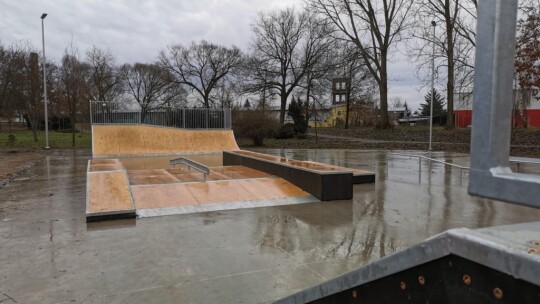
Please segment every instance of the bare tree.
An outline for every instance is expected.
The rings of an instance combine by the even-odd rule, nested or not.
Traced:
[[[124,82],[125,92],[134,98],[141,108],[141,119],[143,122],[147,113],[152,110],[181,103],[182,97],[182,92],[178,89],[178,85],[174,83],[172,75],[165,69],[155,64],[151,64],[135,63],[134,65],[126,64],[122,66],[121,71]]]
[[[240,50],[236,47],[228,48],[219,45],[213,44],[203,40],[199,43],[194,43],[188,48],[181,45],[174,45],[169,47],[161,52],[159,57],[160,65],[170,71],[175,77],[175,82],[186,86],[201,97],[205,107],[209,108],[212,101],[212,94],[214,89],[219,85],[220,81],[228,76],[242,64],[242,55]]]
[[[33,135],[34,141],[38,140],[37,130],[38,131],[39,122],[41,111],[41,106],[40,102],[41,98],[40,81],[40,73],[38,58],[38,54],[34,52],[30,52],[30,98],[25,105],[26,112],[27,118],[30,123],[30,127]]]
[[[212,99],[212,103],[217,107],[222,109],[225,108],[233,108],[234,100],[238,97],[242,95],[241,89],[236,81],[230,81],[225,79],[221,81],[217,86],[216,91]]]
[[[460,22],[456,23],[456,33],[468,41],[471,45],[476,46],[476,26],[477,14],[478,0],[460,0],[458,4],[462,13]]]
[[[540,97],[540,5],[539,1],[528,1],[528,3],[523,3],[522,10],[524,16],[518,20],[518,34],[516,38],[516,50],[515,71],[516,85],[519,85],[520,92],[515,92],[514,104],[520,115],[524,127],[528,126],[528,120],[524,112],[530,105],[531,98]]]
[[[41,111],[40,96],[39,71],[38,60],[37,54],[31,55],[33,48],[27,41],[18,42],[6,47],[0,46],[0,116],[11,122],[17,114],[22,115],[28,122],[33,134],[34,140],[38,140],[37,130],[38,130]]]
[[[60,70],[61,94],[62,100],[69,114],[72,126],[72,146],[75,146],[75,125],[77,122],[77,114],[88,102],[88,96],[87,78],[89,67],[86,63],[82,62],[79,58],[77,50],[71,46],[69,50],[67,48],[62,59],[62,64]]]
[[[255,83],[255,90],[258,85],[261,89],[270,90],[275,90],[280,97],[280,110],[279,123],[283,124],[285,119],[286,107],[288,98],[293,91],[300,83],[306,72],[305,65],[303,61],[301,46],[301,41],[305,33],[305,28],[307,21],[306,15],[301,13],[297,14],[292,8],[287,10],[275,11],[268,13],[260,13],[255,23],[252,27],[254,34],[254,39],[251,45],[254,57],[257,58],[258,66],[253,66],[256,75],[260,77],[259,83]]]
[[[252,27],[254,34],[254,38],[251,45],[253,60],[252,69],[253,67],[251,90],[261,92],[266,99],[266,91],[280,96],[280,114],[279,123],[283,124],[286,111],[287,100],[294,90],[303,86],[308,94],[313,80],[320,69],[330,47],[330,24],[324,20],[320,20],[314,15],[304,11],[297,13],[293,8],[265,13],[260,13],[255,23]]]
[[[306,73],[305,78],[299,85],[304,89],[306,97],[306,105],[308,109],[317,109],[310,104],[312,99],[315,106],[315,100],[311,93],[315,87],[327,86],[332,83],[328,79],[329,75],[336,69],[340,67],[343,63],[339,61],[338,40],[332,35],[335,29],[332,23],[327,19],[323,19],[312,13],[308,13],[307,18],[307,31],[305,41],[305,55]],[[309,123],[310,115],[307,115],[307,120]]]
[[[267,106],[271,103],[273,99],[278,93],[276,89],[269,84],[272,82],[269,71],[267,64],[262,58],[259,58],[253,55],[245,57],[240,74],[241,79],[240,80],[242,84],[239,88],[243,94],[251,94],[258,95],[259,99],[256,107],[264,112]]]
[[[377,1],[363,0],[307,0],[309,7],[332,21],[346,39],[356,45],[368,69],[377,83],[379,88],[381,112],[381,119],[380,126],[389,127],[388,104],[388,59],[393,47],[402,37],[403,30],[408,26],[410,19],[409,14],[413,1],[407,0],[381,0]]]
[[[457,74],[459,86],[470,86],[472,79],[474,52],[474,45],[470,42],[474,40],[474,32],[470,25],[470,20],[475,18],[470,15],[475,13],[474,3],[469,0],[425,0],[418,3],[415,8],[416,16],[416,26],[412,34],[416,43],[410,48],[410,53],[418,66],[419,75],[423,69],[429,77],[424,78],[425,84],[431,75],[430,69],[432,56],[431,48],[434,43],[437,50],[436,55],[438,66],[446,69],[446,79],[447,113],[447,127],[454,128],[454,93],[456,89],[456,74]],[[431,21],[436,22],[437,34],[433,36],[433,28]]]
[[[114,57],[108,50],[104,50],[94,46],[86,52],[86,62],[89,66],[88,74],[89,90],[90,99],[93,100],[105,101],[114,100],[121,92],[121,79],[118,73]]]
[[[0,44],[0,116],[8,121],[9,132],[11,135],[11,123],[16,114],[18,105],[25,104],[28,98],[28,88],[29,88],[27,80],[29,75],[29,66],[27,50],[24,45],[21,44],[4,48],[4,46]]]
[[[344,129],[349,128],[349,121],[351,106],[356,107],[360,106],[362,101],[366,99],[371,99],[373,92],[373,88],[377,86],[362,57],[358,53],[358,49],[349,43],[344,46],[340,59],[342,60],[341,69],[343,69],[343,76],[349,80],[346,83],[347,87],[346,104],[346,115]]]

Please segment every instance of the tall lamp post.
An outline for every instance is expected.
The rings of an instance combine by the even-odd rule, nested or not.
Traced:
[[[433,114],[434,92],[435,69],[435,36],[436,22],[432,20],[431,24],[433,27],[433,32],[432,53],[432,65],[431,86],[431,92],[430,113],[430,119],[429,138],[429,146],[428,150],[432,152],[432,144]]]
[[[41,15],[42,33],[42,44],[43,50],[42,48],[43,56],[42,60],[43,68],[43,86],[44,94],[43,92],[44,99],[44,103],[45,135],[45,149],[49,149],[48,126],[48,103],[47,96],[46,73],[46,63],[45,50],[44,27],[44,20],[48,14],[44,13]]]

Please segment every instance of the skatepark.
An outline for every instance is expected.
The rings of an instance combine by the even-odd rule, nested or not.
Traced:
[[[469,175],[470,155],[442,152],[420,153],[412,151],[323,150],[294,149],[243,151],[238,149],[226,130],[218,130],[221,139],[229,143],[229,152],[203,151],[165,155],[171,145],[154,150],[127,150],[113,143],[113,151],[128,151],[132,154],[93,154],[89,151],[56,151],[16,180],[0,191],[6,202],[0,211],[0,234],[10,242],[0,248],[2,267],[0,300],[21,303],[106,303],[221,302],[232,303],[307,302],[301,297],[317,294],[310,288],[345,279],[368,266],[392,262],[396,252],[404,262],[399,267],[414,267],[415,260],[402,256],[412,252],[421,257],[416,248],[437,248],[424,258],[467,267],[472,271],[474,265],[454,258],[455,254],[470,258],[470,253],[485,250],[471,243],[459,248],[464,235],[466,240],[491,238],[488,243],[526,254],[535,248],[529,225],[504,226],[497,231],[481,228],[537,221],[540,210],[467,195]],[[285,178],[290,170],[306,169],[317,177],[326,172],[348,175],[353,190],[349,199],[321,200]],[[383,287],[401,289],[400,281],[414,290],[419,283],[418,276],[407,278],[390,278],[395,282]],[[476,283],[503,290],[508,297],[509,286],[483,282],[481,272],[468,273]],[[279,168],[269,173],[240,164],[224,165],[227,152],[235,160],[252,166]],[[209,169],[207,174],[183,164],[170,161],[184,157]],[[436,274],[425,268],[420,275],[429,287]],[[373,174],[373,182],[353,183],[364,171]],[[518,271],[514,275],[527,277],[538,269],[533,265]],[[519,172],[538,173],[539,167],[523,163]],[[173,132],[158,126],[142,126],[154,129],[155,138],[164,142],[158,131]],[[368,291],[359,288],[343,294],[349,297],[362,293],[368,296]],[[98,222],[88,221],[88,214],[105,212]],[[132,140],[147,144],[153,136]],[[113,217],[118,210],[129,218]],[[224,143],[212,143],[212,147],[224,147]],[[386,264],[386,269],[396,269],[394,264]],[[212,130],[195,130],[209,134]],[[198,147],[204,147],[199,138]]]
[[[374,182],[374,174],[364,170],[352,169],[326,164],[294,160],[248,151],[240,151],[231,130],[208,129],[204,130],[192,130],[158,126],[138,125],[97,124],[92,126],[93,159],[88,163],[87,196],[87,221],[187,213],[315,202],[322,200],[351,199],[353,184]],[[120,159],[113,157],[123,157],[127,163],[135,159],[147,164],[144,169],[128,170]],[[161,156],[161,164],[153,160],[155,156]],[[202,155],[207,157],[201,162],[195,161]]]
[[[539,132],[515,132],[515,128],[533,126],[526,108],[540,85],[524,75],[540,65],[536,52],[540,35],[530,35],[540,21],[538,5],[510,0],[488,0],[455,6],[452,19],[443,3],[374,2],[346,2],[344,10],[337,2],[308,1],[298,14],[294,8],[261,14],[254,21],[249,52],[208,42],[172,45],[161,51],[157,62],[116,64],[114,56],[94,46],[81,61],[73,45],[65,50],[61,65],[45,58],[45,13],[41,14],[42,56],[36,54],[31,42],[2,45],[2,119],[7,119],[7,149],[1,151],[0,201],[0,304],[23,303],[296,303],[540,304],[540,175]],[[395,43],[411,39],[425,39],[422,50],[431,45],[431,90],[421,106],[422,116],[412,117],[403,92],[393,100],[397,80],[414,92],[410,81],[398,80],[394,63],[404,67],[398,55],[393,63],[390,51],[406,49]],[[142,19],[130,6],[110,6],[99,16],[100,3],[92,3],[87,13],[103,26],[75,17],[88,39],[120,45],[109,37],[127,37],[132,47],[140,36],[130,22]],[[183,26],[167,32],[168,21],[186,19],[170,5],[139,8],[147,20],[160,15],[161,31],[154,31],[147,21],[142,46],[129,52],[143,59],[153,36],[178,36]],[[321,146],[316,128],[314,140],[306,130],[317,127],[318,118],[324,119],[328,138]],[[407,55],[427,84],[427,54],[420,59]],[[446,118],[446,130],[433,137],[435,117]],[[213,4],[187,13],[218,7],[221,15],[235,9],[233,2],[222,8]],[[403,102],[403,118],[388,119],[399,112],[387,107],[390,97],[395,108]],[[368,91],[379,88],[379,99],[353,90],[352,84]],[[325,115],[318,116],[316,103],[333,101]],[[113,15],[130,16],[119,26],[105,21]],[[25,16],[29,8],[7,6],[13,16]],[[53,26],[56,43],[70,23]],[[147,74],[159,82],[158,87],[136,80]],[[43,145],[38,138],[42,113],[45,135]],[[411,124],[423,121],[430,125],[411,132]],[[15,23],[15,38],[25,32],[25,25]],[[446,99],[435,94],[446,79]],[[287,35],[292,28],[292,43],[276,36],[280,31]],[[466,123],[455,115],[463,105],[466,109]],[[452,95],[465,96],[472,101],[464,105]],[[281,108],[268,109],[279,94]],[[172,12],[172,18],[157,13],[156,7]],[[288,50],[285,55],[272,55],[272,49]],[[184,63],[199,71],[185,74]],[[409,27],[422,35],[403,35]],[[56,136],[49,146],[49,125]],[[251,97],[263,93],[252,108]],[[263,139],[273,144],[274,150],[263,145]],[[72,147],[65,149],[69,132]],[[326,20],[335,25],[324,31]],[[427,36],[431,23],[434,40]],[[453,129],[464,122],[468,129]],[[191,29],[204,28],[191,21]],[[15,120],[21,130],[11,130]],[[408,124],[395,132],[399,122]],[[214,77],[205,83],[203,75]],[[224,35],[220,41],[233,42]],[[351,104],[357,111],[350,116]],[[228,63],[222,70],[217,63]],[[41,86],[39,62],[43,73]],[[288,124],[285,114],[295,123]],[[236,11],[245,15],[245,7]]]

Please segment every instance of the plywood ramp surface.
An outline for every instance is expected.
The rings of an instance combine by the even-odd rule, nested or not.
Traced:
[[[96,156],[129,155],[145,155],[168,154],[191,153],[204,153],[219,152],[227,150],[239,150],[232,131],[230,130],[191,130],[152,126],[144,125],[92,125],[93,154]]]
[[[288,182],[280,178],[263,178],[265,179],[247,180],[232,180],[201,183],[181,184],[154,185],[148,186],[131,186],[135,205],[139,209],[163,208],[194,205],[228,203],[229,202],[252,201],[270,199],[279,199],[283,198],[308,196],[308,193]]]
[[[90,161],[89,171],[91,172],[106,171],[112,171],[123,170],[124,168],[121,162],[117,159],[96,159]]]
[[[189,170],[187,166],[180,165],[175,168],[167,169],[139,170],[128,170],[127,172],[129,179],[130,185],[141,185],[158,184],[175,183],[198,182],[224,180],[258,178],[266,178],[272,175],[256,170],[241,166],[230,166],[210,167],[210,173],[205,178],[204,174],[195,170]]]
[[[108,172],[95,172],[87,174],[88,182],[88,199],[87,214],[102,212],[106,212],[124,210],[129,210],[133,209],[133,205],[128,182],[124,171],[112,171]]]
[[[133,170],[127,171],[128,177],[129,177],[129,181],[131,185],[147,184],[155,184],[172,183],[181,182],[177,178],[169,173],[164,169],[156,169],[152,170]]]

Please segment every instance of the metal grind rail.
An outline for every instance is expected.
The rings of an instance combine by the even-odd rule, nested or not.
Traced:
[[[409,157],[418,158],[419,168],[419,173],[423,172],[422,171],[422,164],[421,160],[424,159],[429,161],[432,162],[440,163],[446,165],[460,169],[460,179],[464,178],[463,177],[463,171],[468,169],[469,171],[470,167],[463,166],[452,163],[446,162],[441,160],[428,157],[421,155],[408,154],[398,153],[388,153],[391,155],[402,156]]]
[[[430,161],[439,163],[460,169],[460,176],[463,177],[463,170],[469,170],[470,167],[458,165],[453,163],[451,163],[428,157],[421,155],[412,154],[396,153],[389,153],[392,155],[402,156],[409,157],[419,157],[419,172],[421,172],[421,159],[429,160]],[[516,171],[519,172],[521,164],[527,164],[540,165],[540,159],[536,158],[518,157],[510,157],[509,162],[516,163]]]
[[[516,171],[519,172],[520,170],[520,165],[523,164],[533,164],[540,165],[540,159],[536,158],[517,157],[511,157],[510,156],[509,161],[512,162],[516,163],[517,169]]]
[[[189,171],[192,168],[204,174],[205,181],[210,172],[210,169],[206,166],[202,164],[187,158],[181,157],[171,160],[170,161],[170,165],[174,166],[178,164],[183,164],[187,166]]]

